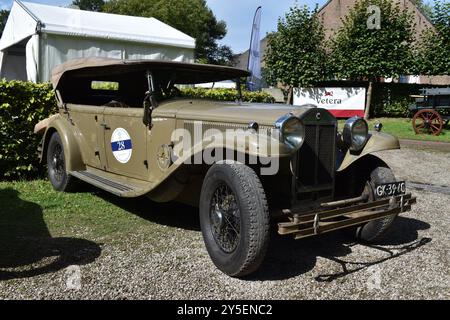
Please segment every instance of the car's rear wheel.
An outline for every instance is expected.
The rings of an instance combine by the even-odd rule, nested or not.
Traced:
[[[48,177],[54,189],[58,191],[71,191],[75,188],[76,184],[75,178],[71,176],[67,173],[66,168],[66,162],[63,144],[59,135],[57,132],[54,132],[51,137],[48,144],[47,151],[47,157]]]
[[[394,222],[397,215],[394,214],[377,220],[371,221],[363,225],[356,228],[356,236],[358,240],[369,243],[375,243],[383,239],[387,232]],[[375,200],[378,198],[375,191],[375,186],[380,184],[394,182],[396,181],[395,177],[391,169],[383,166],[379,166],[374,168],[370,174],[370,178],[367,182],[367,189],[369,193],[369,201]]]
[[[248,166],[234,162],[226,162],[213,165],[206,174],[202,187],[200,198],[200,220],[203,237],[208,252],[214,264],[222,271],[228,275],[238,277],[247,275],[255,271],[260,265],[264,258],[269,242],[269,212],[266,197],[260,180],[254,171]]]

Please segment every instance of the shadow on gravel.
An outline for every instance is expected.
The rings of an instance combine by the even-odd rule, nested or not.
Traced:
[[[428,230],[431,226],[427,223],[423,221],[408,217],[398,216],[396,219],[394,224],[391,229],[386,236],[383,241],[378,243],[380,245],[390,246],[401,245],[407,244],[417,240],[419,235],[418,236],[418,231]]]
[[[350,247],[344,245],[345,239],[340,233],[331,233],[316,237],[307,238],[300,240],[294,240],[292,237],[280,236],[274,231],[271,235],[271,240],[266,257],[260,268],[254,273],[243,280],[255,280],[259,281],[270,280],[283,280],[303,274],[313,269],[316,265],[318,256],[345,256],[351,253]]]
[[[73,265],[82,265],[92,263],[102,253],[99,244],[84,239],[72,238],[53,238],[50,233],[44,220],[42,209],[38,204],[20,199],[17,191],[13,189],[0,189],[0,198],[1,207],[0,216],[0,281],[18,278],[26,278],[54,272]]]
[[[133,198],[121,198],[99,190],[96,195],[109,202],[119,207],[148,221],[158,224],[187,230],[200,231],[200,225],[198,212],[198,208],[193,207],[174,202],[162,203],[156,203],[145,197]]]
[[[315,280],[319,282],[331,282],[337,279],[398,257],[417,249],[431,241],[430,237],[418,239],[418,231],[429,229],[430,225],[422,221],[415,219],[403,217],[398,217],[395,223],[383,242],[377,245],[372,245],[360,244],[350,241],[348,237],[341,232],[335,232],[301,240],[293,240],[293,238],[277,236],[273,231],[271,242],[268,253],[264,262],[258,272],[245,279],[250,280],[281,280],[297,276],[312,270],[315,266],[319,257],[331,260],[341,265],[343,271],[331,274],[324,274],[316,276]],[[386,253],[384,257],[374,261],[345,261],[344,258],[352,253],[352,247],[356,245],[364,245],[374,250],[380,250]]]
[[[388,254],[388,256],[384,258],[375,261],[369,262],[352,262],[346,261],[330,256],[325,258],[332,260],[341,265],[343,271],[338,273],[330,274],[323,274],[316,277],[315,276],[315,280],[319,282],[331,282],[335,280],[346,276],[370,267],[376,265],[380,264],[388,260],[401,256],[419,248],[433,240],[431,238],[423,237],[425,238],[418,239],[410,243],[400,247],[392,248],[388,249],[380,246],[370,245],[369,247],[376,250],[380,250]]]
[[[372,245],[365,245],[369,248],[386,252],[388,256],[375,261],[348,262],[342,259],[352,253],[352,247],[358,244],[351,240],[342,232],[334,232],[300,240],[295,240],[291,237],[279,236],[273,227],[270,245],[265,259],[259,270],[250,276],[243,279],[248,281],[283,280],[303,274],[313,269],[317,262],[317,258],[320,257],[334,261],[342,266],[342,271],[335,274],[326,274],[317,276],[315,280],[321,282],[330,282],[347,275],[400,256],[417,249],[432,240],[428,238],[418,239],[418,231],[429,229],[430,225],[422,221],[404,217],[398,217],[394,225],[382,243],[376,246]],[[120,198],[103,191],[96,191],[96,195],[117,206],[148,221],[159,224],[189,230],[200,231],[200,226],[197,208],[192,207],[173,202],[167,203],[156,203],[144,197],[132,199]]]

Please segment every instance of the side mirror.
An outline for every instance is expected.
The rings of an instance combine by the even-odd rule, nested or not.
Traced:
[[[383,126],[382,123],[377,123],[374,125],[374,129],[378,132],[379,132],[381,131]]]

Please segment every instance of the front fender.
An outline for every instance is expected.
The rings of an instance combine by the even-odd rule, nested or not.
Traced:
[[[70,124],[68,120],[57,114],[46,119],[37,124],[35,128],[35,133],[38,134],[44,132],[42,142],[40,160],[45,162],[48,143],[53,133],[58,132],[62,141],[63,145],[66,163],[66,171],[72,171],[85,170],[85,166],[82,154],[80,150],[81,136],[78,130]]]
[[[219,149],[237,151],[238,153],[245,154],[249,156],[265,158],[273,158],[286,157],[291,155],[293,151],[270,135],[266,134],[253,133],[249,131],[240,131],[230,132],[226,134],[218,130],[216,130],[199,141],[195,141],[191,146],[192,139],[187,138],[188,144],[186,145],[182,142],[180,144],[178,138],[174,139],[178,142],[175,143],[174,152],[178,163],[182,163],[194,156],[200,154],[206,150]],[[183,135],[183,139],[187,137]]]
[[[356,153],[351,152],[348,150],[345,155],[342,162],[338,167],[337,171],[342,171],[344,170],[357,160],[367,155],[375,152],[389,150],[400,149],[400,144],[398,138],[389,134],[378,132],[370,132],[370,137],[364,148],[360,152]]]
[[[236,151],[239,160],[240,156],[264,159],[263,163],[267,163],[271,158],[278,158],[287,157],[291,155],[293,151],[270,135],[264,133],[260,134],[247,131],[238,131],[223,135],[219,130],[212,132],[201,140],[193,143],[190,133],[184,130],[180,130],[177,134],[173,135],[171,158],[173,162],[168,169],[164,170],[160,168],[161,174],[158,178],[153,187],[155,189],[185,164],[189,165],[194,164],[203,164],[211,165],[220,160],[229,159],[234,159]],[[212,150],[219,150],[223,153],[217,154]],[[187,140],[187,145],[183,144]]]

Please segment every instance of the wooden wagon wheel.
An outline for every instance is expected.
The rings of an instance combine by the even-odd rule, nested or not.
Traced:
[[[442,130],[444,125],[443,120],[441,116],[437,111],[430,109],[424,109],[418,111],[414,116],[412,120],[414,130],[415,130],[416,134],[422,134],[426,133],[428,134],[432,134],[436,136],[440,134]]]

